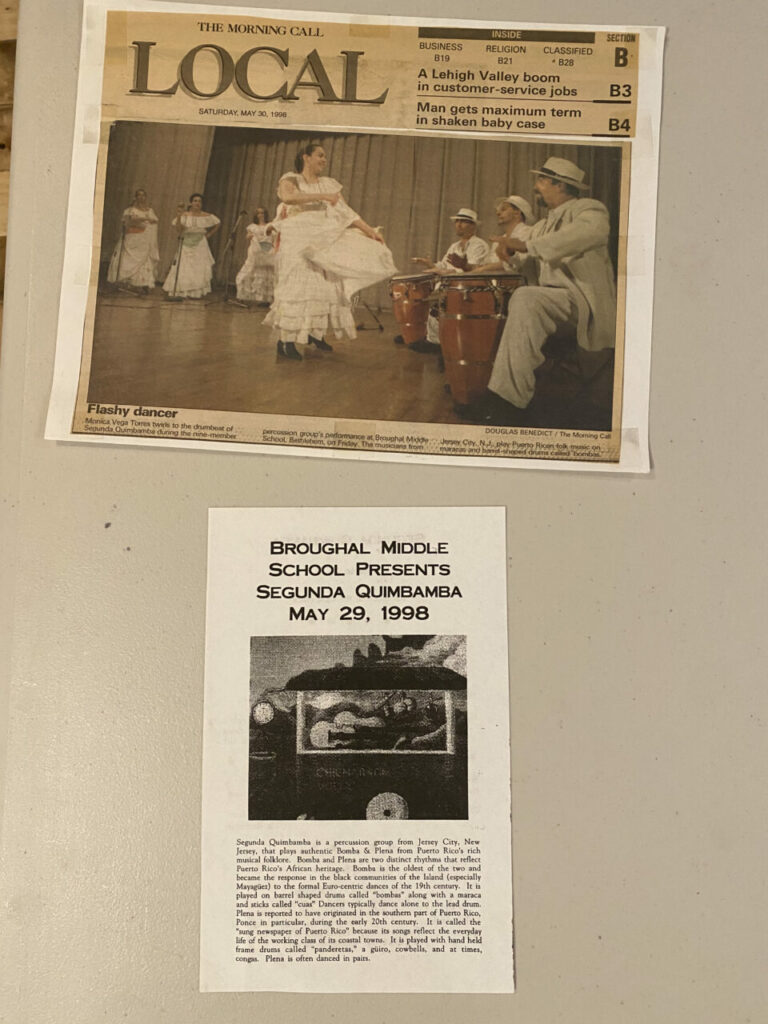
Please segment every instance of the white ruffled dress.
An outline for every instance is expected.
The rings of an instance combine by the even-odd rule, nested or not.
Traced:
[[[310,336],[320,339],[331,329],[338,337],[356,338],[352,298],[361,289],[389,278],[397,272],[389,249],[351,226],[358,216],[341,197],[335,206],[321,200],[316,203],[284,205],[274,224],[279,232],[274,300],[264,323],[271,327],[278,340],[306,345]],[[288,180],[302,192],[324,194],[340,192],[342,187],[336,180],[324,177],[309,185],[301,174],[291,173],[281,177],[281,182]]]
[[[163,288],[169,295],[184,298],[201,298],[210,293],[214,260],[207,241],[206,232],[212,227],[220,223],[219,218],[212,214],[198,214],[183,213],[172,221],[173,226],[183,225],[183,232]]]
[[[132,205],[123,212],[123,226],[120,239],[113,252],[108,269],[107,280],[111,283],[121,282],[136,287],[154,288],[156,282],[159,257],[157,235],[158,218],[151,208],[143,209]],[[143,224],[135,224],[139,220]]]
[[[274,295],[275,261],[275,253],[271,234],[266,233],[269,226],[252,223],[245,230],[249,240],[249,246],[245,262],[236,276],[237,298],[241,301],[271,303]]]

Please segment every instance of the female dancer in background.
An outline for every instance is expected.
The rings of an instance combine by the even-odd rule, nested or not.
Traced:
[[[342,184],[324,175],[328,157],[319,143],[310,143],[297,154],[294,172],[282,175],[277,193],[284,207],[275,224],[279,232],[274,301],[264,323],[272,327],[277,338],[277,356],[295,360],[303,359],[298,346],[313,345],[321,351],[330,352],[332,347],[323,337],[329,329],[339,337],[355,338],[356,334],[351,301],[356,291],[396,274],[390,250],[384,244],[381,234],[360,218],[341,197]]]
[[[159,256],[157,241],[157,228],[158,218],[149,205],[146,190],[137,188],[132,204],[122,213],[121,236],[112,255],[108,270],[107,279],[110,283],[127,285],[148,294],[155,287]]]
[[[256,210],[253,223],[247,227],[246,232],[249,242],[246,259],[236,278],[238,300],[266,304],[271,303],[273,298],[275,253],[273,241],[274,229],[268,222],[268,211],[262,207]]]
[[[179,206],[172,224],[177,230],[179,241],[175,257],[163,286],[169,298],[201,298],[211,292],[212,267],[214,262],[207,240],[219,229],[220,221],[215,215],[203,212],[203,194],[195,193],[190,196],[188,209]]]

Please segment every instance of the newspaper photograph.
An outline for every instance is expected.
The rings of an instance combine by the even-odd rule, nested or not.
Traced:
[[[559,26],[361,16],[139,3],[124,11],[105,0],[86,5],[55,375],[45,437],[57,439],[456,464],[647,471],[652,288],[663,29]]]
[[[501,508],[214,509],[210,511],[203,770],[201,944],[201,991],[386,992],[510,992],[514,991],[510,793],[509,680],[507,651],[505,513]]]

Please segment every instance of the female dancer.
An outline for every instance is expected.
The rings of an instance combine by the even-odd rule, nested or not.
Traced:
[[[303,359],[297,346],[313,345],[322,352],[333,351],[323,335],[331,328],[340,337],[354,338],[356,334],[351,299],[358,290],[397,274],[390,250],[384,245],[382,235],[360,218],[341,197],[342,184],[324,175],[328,157],[319,143],[310,143],[298,153],[295,163],[295,172],[282,175],[277,193],[284,207],[275,224],[279,232],[274,301],[264,323],[272,327],[277,337],[277,356],[295,360]]]
[[[238,300],[268,304],[273,300],[275,251],[272,237],[276,231],[268,222],[268,214],[265,208],[261,207],[256,210],[253,223],[246,228],[249,244],[246,259],[236,278]]]
[[[203,212],[203,194],[196,193],[191,195],[187,212],[180,206],[172,223],[177,230],[179,241],[176,254],[163,286],[169,298],[201,298],[211,292],[212,267],[214,262],[207,240],[219,229],[220,221],[215,215]]]
[[[157,241],[157,228],[158,218],[149,205],[146,190],[137,188],[131,205],[122,214],[121,237],[116,246],[111,258],[106,279],[111,283],[128,285],[141,290],[147,295],[155,286],[159,257]]]

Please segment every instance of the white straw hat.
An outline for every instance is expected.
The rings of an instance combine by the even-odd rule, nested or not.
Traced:
[[[497,198],[495,202],[496,206],[503,203],[511,205],[519,209],[523,216],[526,223],[531,225],[535,222],[536,218],[530,205],[523,197],[516,195]]]
[[[585,172],[574,163],[566,159],[555,157],[550,157],[541,168],[531,169],[530,173],[537,175],[543,175],[573,186],[581,190],[588,190],[589,186],[585,184]]]
[[[470,208],[460,208],[457,214],[450,217],[450,219],[454,221],[459,220],[467,220],[476,224],[480,223],[477,212]]]

